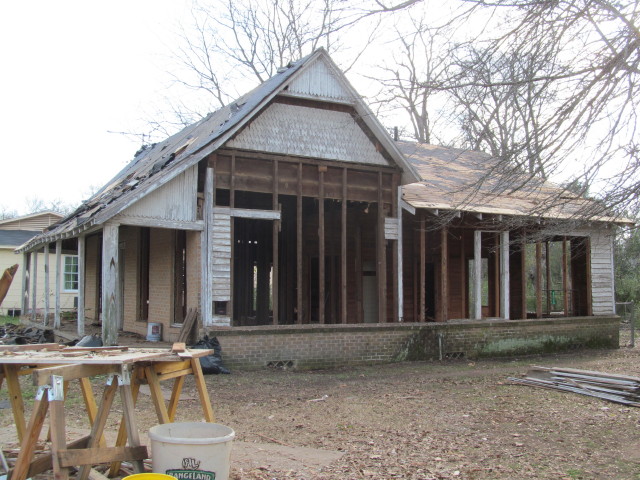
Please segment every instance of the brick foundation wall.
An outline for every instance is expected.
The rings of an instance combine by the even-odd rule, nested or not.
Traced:
[[[224,363],[230,368],[250,369],[268,366],[284,366],[303,369],[332,367],[353,364],[369,364],[408,360],[420,360],[446,358],[468,358],[510,356],[588,348],[617,348],[619,341],[619,318],[612,316],[536,320],[454,321],[446,323],[315,325],[252,327],[237,327],[222,329],[207,329],[207,334],[218,338],[222,347]]]

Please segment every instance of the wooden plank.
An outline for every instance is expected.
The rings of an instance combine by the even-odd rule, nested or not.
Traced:
[[[565,235],[562,240],[562,278],[563,300],[563,307],[564,317],[569,316],[569,298],[568,275],[568,266],[567,243],[567,239]]]
[[[31,254],[32,261],[31,262],[31,266],[32,266],[30,278],[31,278],[31,299],[32,303],[31,308],[31,319],[34,324],[37,320],[37,288],[38,256],[38,252],[34,250]]]
[[[55,343],[47,343],[45,344],[38,344],[16,345],[0,345],[0,352],[14,352],[18,353],[32,351],[58,351],[66,347]],[[1,363],[6,363],[4,357]]]
[[[526,235],[523,233],[520,246],[521,250],[520,266],[521,272],[521,306],[520,304],[521,312],[521,319],[527,319],[528,314],[527,309],[527,278],[526,259],[527,255],[526,242]]]
[[[448,266],[448,226],[443,226],[441,230],[440,241],[441,268],[440,277],[441,310],[440,321],[444,322],[448,320],[449,301],[450,301],[449,297]]]
[[[356,278],[356,295],[357,317],[357,323],[363,323],[364,312],[363,297],[363,272],[362,249],[362,230],[359,222],[356,226],[355,264]]]
[[[130,384],[124,384],[119,387],[121,398],[124,422],[126,427],[129,446],[133,448],[140,447],[141,445],[138,428],[136,422],[134,409],[135,403],[133,399],[132,388]],[[132,459],[131,462],[133,466],[134,473],[144,473],[144,465],[141,459]]]
[[[6,364],[3,366],[4,376],[6,380],[9,398],[11,404],[14,420],[19,441],[22,442],[26,435],[26,424],[24,415],[25,411],[23,398],[18,377],[20,367]]]
[[[386,322],[387,293],[386,276],[386,253],[384,233],[384,222],[383,185],[382,172],[378,172],[378,187],[377,210],[377,227],[376,248],[377,268],[376,268],[378,288],[378,322],[382,323]]]
[[[85,235],[80,235],[77,240],[78,248],[78,295],[77,318],[77,332],[79,337],[82,338],[85,334],[85,297],[86,265],[86,239]]]
[[[319,166],[318,179],[319,183],[318,202],[318,221],[319,225],[318,230],[319,243],[318,252],[318,258],[319,292],[318,296],[319,304],[318,306],[319,324],[325,324],[325,219],[324,196],[324,170]]]
[[[167,409],[168,414],[170,422],[174,422],[177,409],[185,379],[186,373],[182,375],[177,377],[174,382],[171,395]],[[192,374],[192,369],[189,369],[188,372]]]
[[[164,424],[170,422],[168,411],[164,402],[164,397],[159,382],[159,380],[153,366],[149,366],[145,368],[145,375],[150,390],[151,396],[156,412],[159,424]]]
[[[302,217],[302,210],[303,206],[302,195],[302,163],[298,163],[297,191],[296,202],[296,293],[297,315],[297,324],[303,324],[303,265],[303,240]]]
[[[272,321],[275,326],[279,323],[279,240],[280,220],[274,220],[272,224],[272,305]],[[273,182],[272,209],[275,211],[279,211],[279,199],[278,188],[279,184],[278,177],[278,161],[274,159],[273,166]]]
[[[49,405],[48,397],[45,391],[41,398],[36,398],[33,407],[28,427],[26,431],[28,435],[21,439],[21,447],[12,472],[11,473],[11,480],[25,480],[30,473],[31,461],[35,451],[36,444],[40,435]]]
[[[108,447],[66,450],[59,453],[59,462],[62,467],[66,467],[86,465],[92,465],[117,461],[124,461],[143,460],[149,458],[148,452],[146,446],[138,446],[136,447]]]
[[[342,171],[342,191],[341,214],[340,267],[340,307],[341,305],[340,317],[341,323],[346,324],[347,322],[347,305],[348,301],[347,294],[347,170],[345,167]]]
[[[144,367],[139,366],[135,366],[131,376],[132,380],[131,389],[131,396],[134,407],[137,400],[140,386],[139,377],[144,377]],[[123,413],[119,425],[116,440],[114,445],[117,447],[124,446],[127,440],[127,432],[125,424],[125,417]],[[120,470],[120,461],[113,461],[110,466],[108,476],[111,477],[117,476]],[[158,366],[163,364],[154,364]]]
[[[29,305],[29,276],[30,258],[30,254],[25,251],[22,255],[22,259],[21,288],[21,304],[22,314],[25,315],[27,314]]]
[[[397,300],[397,308],[396,321],[402,322],[404,318],[404,306],[403,257],[403,210],[397,206],[402,203],[402,188],[398,185],[397,176],[393,177],[397,179],[394,185],[397,193],[396,208],[396,212],[398,219],[398,238],[396,244],[396,266],[395,273],[396,279],[394,283],[395,285],[395,293]]]
[[[277,210],[270,210],[250,209],[236,208],[230,209],[222,207],[216,207],[213,212],[228,212],[231,217],[247,218],[251,219],[266,220],[281,220],[281,212]]]
[[[61,326],[61,291],[63,280],[62,264],[61,260],[62,244],[62,240],[57,240],[55,244],[56,248],[56,259],[55,282],[55,303],[54,324],[54,328],[59,329]]]
[[[505,319],[510,319],[510,276],[509,253],[509,245],[510,243],[508,231],[505,231],[500,234],[500,288],[501,310],[501,317]]]
[[[26,476],[29,478],[52,469],[53,466],[51,453],[46,453],[38,456],[30,462]],[[67,449],[84,448],[88,442],[89,435],[73,441],[67,444]],[[7,477],[11,479],[18,479],[18,474],[14,477],[15,468],[9,470]]]
[[[120,291],[118,287],[119,267],[119,226],[116,224],[108,223],[103,226],[102,263],[102,339],[105,346],[117,345],[118,341],[118,310]]]
[[[107,365],[98,365],[82,364],[78,363],[37,369],[32,374],[32,384],[36,386],[41,386],[50,384],[51,375],[61,376],[66,381],[97,375],[108,374],[110,373],[114,374],[120,372],[120,366],[115,364]]]
[[[85,377],[79,379],[82,394],[85,406],[88,416],[90,425],[94,425],[93,424],[97,415],[97,406],[93,392],[90,380]],[[104,436],[99,440],[100,446],[105,446],[106,442]],[[67,382],[65,386],[69,383]]]
[[[178,342],[186,342],[189,338],[195,324],[196,324],[197,314],[197,310],[193,308],[190,308],[184,321],[177,339]]]
[[[50,430],[51,442],[52,464],[54,475],[54,480],[65,480],[69,478],[69,469],[60,464],[60,454],[66,450],[66,421],[64,407],[64,396],[61,398],[56,398],[50,401]],[[102,431],[96,438],[98,439],[102,437]]]
[[[200,270],[201,276],[200,280],[201,284],[201,310],[203,319],[203,326],[208,326],[212,317],[212,304],[209,269],[210,256],[209,245],[209,237],[211,232],[213,217],[212,193],[213,185],[213,169],[207,167],[205,177],[203,218],[205,227],[201,235],[201,266]]]
[[[587,287],[586,291],[587,311],[587,316],[593,316],[593,301],[592,294],[593,296],[592,273],[592,244],[591,237],[586,237],[586,251],[585,255],[586,267],[586,277]]]
[[[545,266],[546,280],[545,284],[546,296],[546,310],[549,314],[551,311],[551,297],[550,292],[552,288],[551,279],[551,273],[550,250],[550,242],[546,240],[545,245]]]

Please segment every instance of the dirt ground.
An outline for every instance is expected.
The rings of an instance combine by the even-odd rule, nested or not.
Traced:
[[[506,377],[524,374],[530,365],[561,366],[640,376],[640,348],[625,347],[615,351],[594,351],[571,354],[500,360],[432,362],[416,362],[304,372],[279,370],[235,371],[230,375],[207,376],[207,383],[218,422],[231,426],[236,432],[232,461],[232,479],[305,479],[309,480],[384,479],[640,479],[640,410],[578,395],[510,384]],[[78,388],[72,385],[67,402],[79,408],[67,408],[67,425],[72,434],[89,429]],[[193,383],[187,381],[178,412],[178,421],[202,421],[202,415]],[[0,442],[9,449],[14,428],[5,390],[0,390]],[[136,410],[141,432],[157,424],[150,398],[142,392]],[[23,385],[28,404],[34,392],[25,376]],[[109,428],[114,431],[119,418],[109,419]],[[94,381],[97,395],[103,378]]]

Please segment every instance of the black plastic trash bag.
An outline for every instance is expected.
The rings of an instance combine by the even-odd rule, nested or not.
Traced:
[[[195,344],[189,347],[193,349],[212,349],[215,351],[211,354],[206,356],[200,357],[200,362],[203,374],[230,374],[231,372],[223,365],[222,358],[222,348],[216,337],[209,338],[206,334],[203,339],[200,340]]]

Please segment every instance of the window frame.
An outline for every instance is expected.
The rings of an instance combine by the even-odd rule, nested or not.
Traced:
[[[62,267],[61,284],[61,291],[65,293],[77,293],[79,289],[79,284],[80,280],[79,275],[79,260],[78,255],[63,255]],[[70,281],[73,286],[74,282],[77,288],[67,288],[67,275],[71,275],[73,276]],[[75,271],[68,271],[67,268],[70,265],[75,267]],[[75,263],[68,264],[67,262],[70,259],[75,259]],[[75,281],[73,278],[75,276]]]

